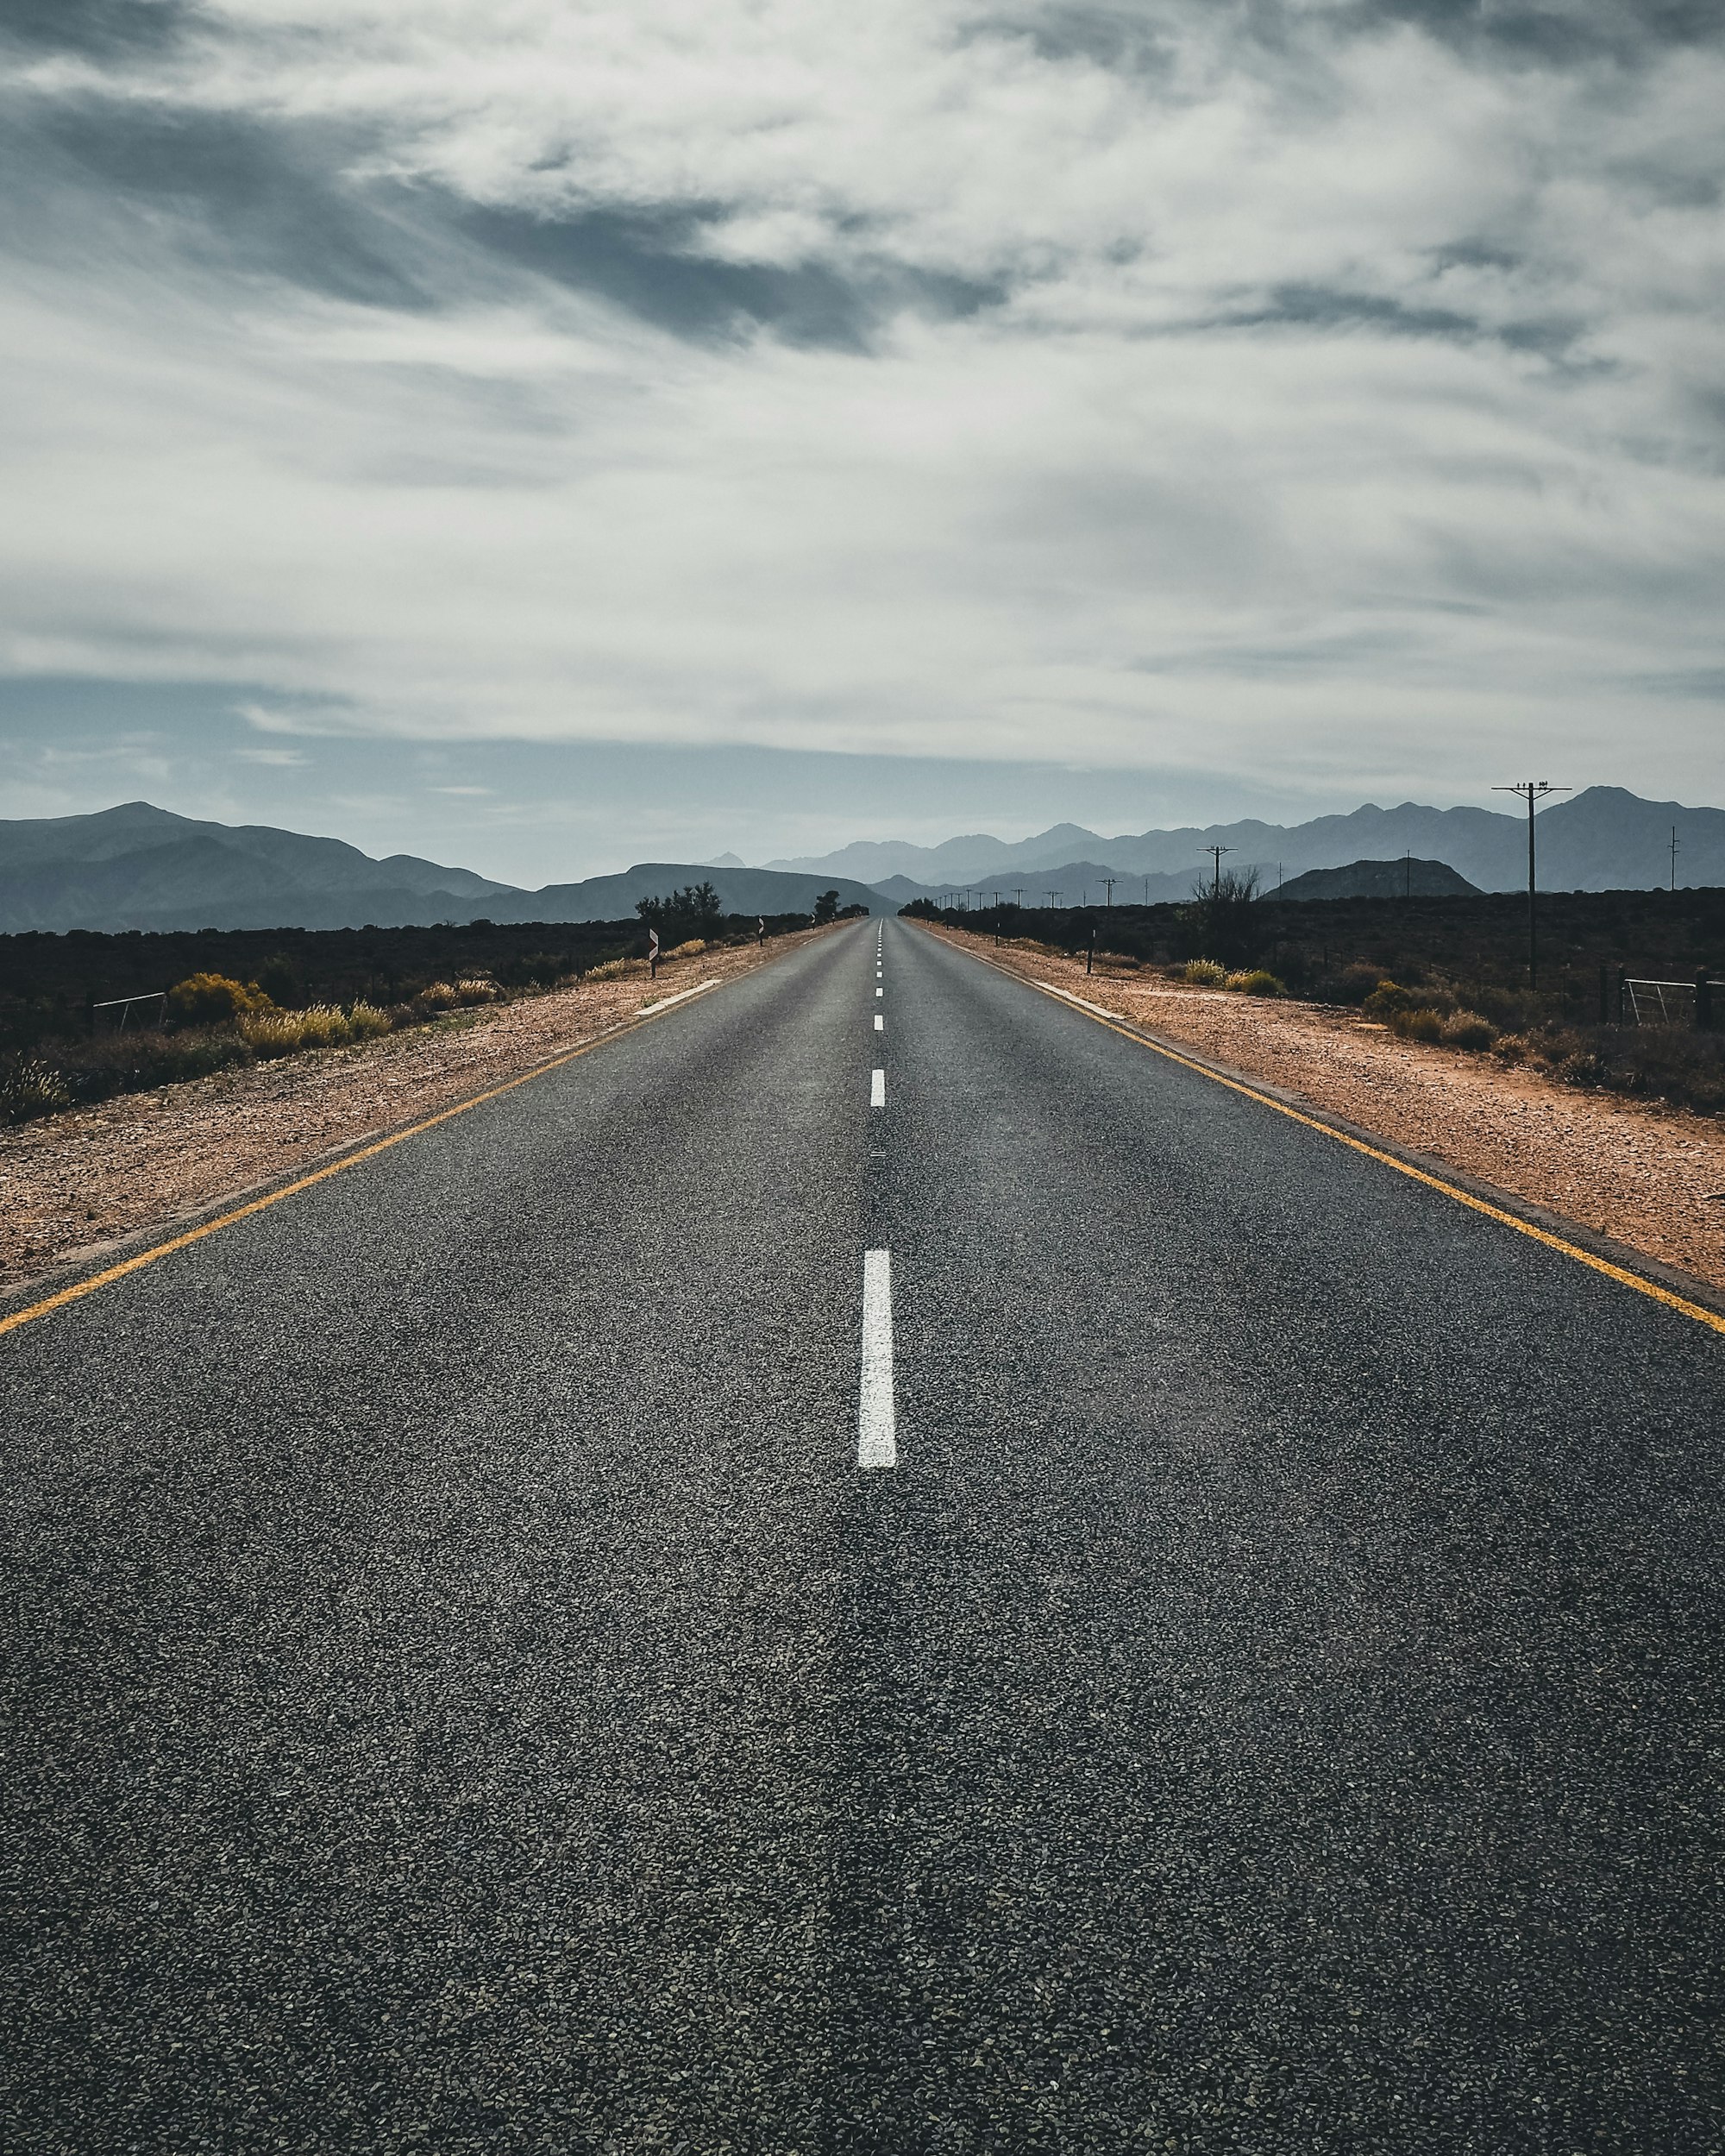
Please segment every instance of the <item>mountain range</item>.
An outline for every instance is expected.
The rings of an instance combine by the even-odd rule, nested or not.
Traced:
[[[809,912],[820,891],[837,887],[842,904],[881,905],[879,896],[849,877],[646,863],[618,874],[529,891],[405,854],[375,859],[344,842],[259,826],[233,827],[188,819],[140,801],[81,817],[0,821],[0,933],[275,927],[329,928],[419,925],[486,918],[500,921],[574,921],[628,918],[638,899],[710,879],[728,911],[763,914]]]
[[[859,841],[827,855],[772,861],[773,869],[853,876],[898,902],[964,889],[988,897],[1022,887],[1026,903],[1041,903],[1043,892],[1058,886],[1070,904],[1087,889],[1091,902],[1101,902],[1102,877],[1115,877],[1114,902],[1184,898],[1206,865],[1209,848],[1220,845],[1228,868],[1256,868],[1266,889],[1313,869],[1339,868],[1365,859],[1399,859],[1407,854],[1446,864],[1484,891],[1524,888],[1527,877],[1526,814],[1465,807],[1440,809],[1408,802],[1388,810],[1373,805],[1289,827],[1254,820],[1108,837],[1063,823],[1014,845],[977,833],[926,847],[900,841]],[[1537,820],[1540,884],[1549,889],[1646,889],[1669,880],[1672,827],[1678,833],[1677,881],[1681,884],[1725,886],[1725,810],[1647,801],[1620,787],[1593,787],[1543,809]]]
[[[1471,808],[1439,809],[1407,802],[1283,827],[1257,820],[1108,837],[1064,823],[1016,844],[975,833],[929,847],[898,841],[859,841],[833,852],[746,868],[731,854],[709,864],[640,863],[623,872],[526,890],[407,854],[376,859],[342,842],[260,826],[231,827],[133,802],[89,815],[0,822],[0,932],[418,925],[442,921],[568,921],[628,918],[638,899],[710,879],[727,910],[743,915],[809,912],[820,891],[836,888],[842,905],[898,906],[919,896],[1020,895],[1026,904],[1102,902],[1110,879],[1114,903],[1185,898],[1208,869],[1215,846],[1229,869],[1256,868],[1266,890],[1315,871],[1415,860],[1446,866],[1484,891],[1522,888],[1527,871],[1525,815]],[[1674,828],[1679,884],[1725,886],[1725,810],[1643,800],[1623,789],[1597,786],[1546,808],[1537,819],[1540,883],[1545,889],[1647,889],[1668,881]]]

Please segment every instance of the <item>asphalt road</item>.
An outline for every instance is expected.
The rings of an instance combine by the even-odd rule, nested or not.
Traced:
[[[9,2152],[677,2152],[691,2156],[1012,2156],[1015,2151],[1680,2156],[1725,2149],[1721,1541],[1725,1337],[893,921],[859,924],[0,1338],[8,1535],[3,2144]],[[867,1252],[890,1253],[892,1374],[863,1324]],[[889,1408],[895,1466],[857,1466],[864,1378]]]

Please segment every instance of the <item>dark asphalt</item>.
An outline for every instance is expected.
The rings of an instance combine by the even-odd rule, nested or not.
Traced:
[[[1014,2151],[1682,2156],[1725,2150],[1721,1531],[1725,1339],[890,921],[883,1003],[873,999],[875,926],[861,923],[0,1340],[8,1501],[3,2147],[17,2152],[668,2152],[693,2156],[1010,2156]],[[897,1324],[899,1467],[855,1468],[862,1253],[892,1250]]]

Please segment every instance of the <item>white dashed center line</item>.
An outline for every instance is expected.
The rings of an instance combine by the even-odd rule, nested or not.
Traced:
[[[875,1068],[871,1073],[870,1108],[883,1108],[886,1103],[886,1074],[883,1068]]]
[[[874,1021],[875,1031],[881,1032],[884,1031],[884,1019],[882,1015],[876,1014]]]
[[[875,992],[877,998],[882,997],[884,992],[881,987],[877,986]]]
[[[894,1350],[890,1253],[883,1248],[864,1253],[861,1373],[858,1414],[857,1463],[860,1469],[894,1468],[896,1463]]]

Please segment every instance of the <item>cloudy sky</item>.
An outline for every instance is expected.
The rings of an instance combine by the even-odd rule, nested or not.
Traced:
[[[1490,782],[1532,775],[1719,802],[1725,672],[1724,13],[1715,0],[7,0],[0,13],[4,181],[0,556],[0,815],[66,814],[141,795],[188,813],[288,823],[534,882],[655,857],[806,851],[855,837],[1029,831],[1068,814],[1110,830],[1245,810],[1305,814],[1374,798],[1489,801]]]

